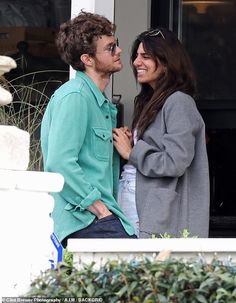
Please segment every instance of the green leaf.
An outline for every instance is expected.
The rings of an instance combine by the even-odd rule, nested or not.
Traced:
[[[122,297],[125,292],[126,294],[127,290],[127,286],[123,286],[119,291],[115,293],[118,297]]]
[[[196,297],[196,300],[197,298],[198,302],[203,303],[208,303],[208,302],[204,296],[200,294],[199,293]]]
[[[105,293],[106,291],[106,289],[101,288],[99,289],[94,293],[94,297],[98,297]]]
[[[130,293],[135,289],[138,284],[138,281],[134,281],[130,284],[129,291]]]
[[[168,300],[169,299],[165,296],[161,294],[158,294],[157,296],[159,300],[160,303],[169,303]]]
[[[94,293],[95,289],[94,291],[94,287],[93,284],[89,284],[86,288],[86,291],[89,297],[92,297]]]

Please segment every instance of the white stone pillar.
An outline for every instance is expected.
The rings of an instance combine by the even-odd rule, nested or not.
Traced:
[[[53,230],[53,226],[50,214],[53,208],[53,197],[48,193],[61,191],[64,183],[64,179],[60,174],[41,172],[26,171],[29,161],[29,133],[14,126],[0,125],[0,246],[0,297],[11,297],[24,295],[28,289],[31,280],[41,273],[39,272],[51,267],[49,259],[54,259],[55,251],[50,239],[50,236]],[[0,76],[16,66],[15,61],[8,57],[0,56]],[[9,103],[13,100],[11,94],[0,87],[0,105],[4,105]]]
[[[112,22],[114,22],[114,0],[79,0],[81,1],[76,0],[72,0],[71,3],[71,14],[72,18],[78,14],[81,10],[83,10],[94,13],[100,14],[106,17]]]
[[[64,183],[64,179],[60,174],[43,172],[4,170],[0,170],[0,247],[0,297],[15,297],[26,294],[29,288],[31,281],[43,271],[51,267],[50,259],[56,260],[56,256],[54,247],[49,237],[53,231],[53,222],[50,216],[54,203],[53,197],[47,193],[61,191]]]

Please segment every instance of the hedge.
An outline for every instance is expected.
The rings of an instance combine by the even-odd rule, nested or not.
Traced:
[[[71,264],[61,263],[55,270],[48,270],[44,272],[32,282],[30,289],[26,296],[32,297],[63,298],[77,298],[77,302],[105,302],[109,303],[118,302],[131,303],[135,302],[150,303],[198,303],[236,303],[236,266],[230,259],[225,262],[219,260],[215,258],[208,264],[203,258],[187,260],[171,258],[171,257],[164,261],[160,261],[153,258],[144,257],[141,259],[134,259],[130,261],[120,260],[111,260],[102,265],[97,269],[94,263],[81,265],[78,269]]]

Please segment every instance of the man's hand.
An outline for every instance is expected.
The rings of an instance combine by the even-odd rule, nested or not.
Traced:
[[[101,200],[98,200],[96,201],[86,209],[88,210],[92,213],[99,219],[106,217],[112,214],[106,206]]]

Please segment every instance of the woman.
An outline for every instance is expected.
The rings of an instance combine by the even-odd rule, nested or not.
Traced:
[[[209,226],[209,176],[205,137],[205,127],[202,117],[198,111],[193,98],[195,91],[195,77],[190,59],[183,46],[172,31],[163,28],[143,32],[134,41],[131,53],[134,75],[141,88],[140,92],[135,99],[134,113],[132,127],[133,140],[131,144],[130,136],[127,132],[127,128],[114,129],[113,134],[115,147],[123,158],[129,161],[124,167],[122,175],[119,198],[119,202],[125,213],[136,226],[136,231],[140,238],[149,238],[154,235],[158,237],[166,233],[178,238],[183,229],[188,229],[192,236],[207,237]],[[129,187],[127,196],[127,183]]]

